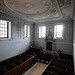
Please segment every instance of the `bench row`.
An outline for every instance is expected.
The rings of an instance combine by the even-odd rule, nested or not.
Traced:
[[[66,61],[61,59],[52,59],[48,66],[42,75],[74,75],[74,70],[72,65],[71,62]],[[71,65],[68,65],[69,64]]]
[[[0,75],[11,75],[10,73],[11,73],[12,69],[14,74],[14,75],[19,75],[14,73],[15,69],[17,74],[17,70],[15,68],[17,68],[17,69],[20,68],[20,70],[23,69],[24,71],[20,72],[23,73],[25,71],[25,68],[27,69],[28,67],[32,66],[36,62],[36,56],[38,54],[38,50],[28,50],[28,51],[26,51],[25,53],[22,53],[22,54],[13,57],[8,59],[0,62]],[[23,66],[25,65],[24,69],[23,69]],[[21,66],[20,65],[21,65]],[[20,66],[20,67],[19,66]],[[18,68],[17,67],[18,67]],[[20,73],[19,74],[20,74]],[[13,75],[13,74],[12,75]]]

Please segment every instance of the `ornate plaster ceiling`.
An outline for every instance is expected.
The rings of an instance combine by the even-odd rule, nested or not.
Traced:
[[[30,20],[34,21],[45,20],[53,18],[62,18],[64,13],[65,12],[62,12],[64,8],[67,8],[71,5],[72,1],[73,0],[1,0],[3,4],[4,5],[6,5],[4,6],[15,13],[13,14],[17,13],[21,15],[18,16],[22,16]]]
[[[60,15],[59,12],[56,10],[56,7],[54,7],[54,5],[53,5],[54,3],[52,2],[52,0],[4,0],[5,5],[9,8],[10,10],[18,12],[18,13],[25,15],[26,17],[30,19],[33,19],[33,20],[42,20],[42,19],[48,19],[48,18],[52,18],[52,17],[60,17]],[[58,13],[57,12],[58,12]],[[51,14],[50,14],[51,13]]]
[[[21,13],[29,15],[38,15],[46,12],[53,7],[52,6],[51,0],[4,0],[5,3],[8,8],[18,12]]]

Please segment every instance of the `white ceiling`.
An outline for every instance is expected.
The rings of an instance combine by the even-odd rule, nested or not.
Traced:
[[[68,16],[72,17],[73,15],[74,4],[74,0],[1,0],[1,5],[3,6],[12,13],[14,12],[14,14],[18,14],[15,16],[21,16],[21,17],[30,21],[35,22],[40,21],[53,19],[58,18],[63,18]]]

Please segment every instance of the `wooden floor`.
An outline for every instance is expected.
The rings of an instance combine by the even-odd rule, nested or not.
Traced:
[[[22,75],[42,75],[42,74],[46,68],[47,66],[48,65],[38,62],[33,66],[33,67],[24,74]]]

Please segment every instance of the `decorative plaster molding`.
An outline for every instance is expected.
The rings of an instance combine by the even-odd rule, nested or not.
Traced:
[[[54,17],[60,17],[60,15],[56,13],[58,13],[58,11],[57,8],[58,10],[57,6],[55,6],[53,5],[57,3],[53,2],[52,4],[52,0],[40,0],[36,1],[38,0],[33,1],[33,0],[28,1],[28,0],[23,1],[19,0],[18,1],[16,0],[11,0],[13,1],[9,0],[4,0],[5,5],[10,9],[19,13],[23,15],[24,15],[28,16],[26,17],[32,20],[37,20],[35,21],[39,20],[48,19]]]
[[[26,14],[27,16],[27,14],[30,15],[36,15],[41,14],[46,12],[50,9],[52,4],[51,1],[52,0],[40,0],[42,1],[38,0],[39,1],[35,0],[36,1],[30,0],[24,0],[26,1],[22,0],[24,1],[18,0],[11,0],[13,1],[8,0],[4,0],[5,5],[10,9],[14,11],[16,11],[20,13]],[[32,10],[32,11],[31,12],[31,10]],[[40,13],[37,13],[38,12]]]
[[[71,4],[72,0],[58,0],[59,4],[60,4],[61,8],[68,8]]]
[[[66,5],[70,6],[72,0],[58,0],[58,2],[57,4],[57,0],[1,0],[0,3],[1,6],[2,4],[2,8],[0,5],[1,10],[0,8],[0,12],[7,14],[6,13],[9,15],[19,18],[23,19],[27,21],[34,22],[42,20],[40,21],[44,20],[42,21],[47,20],[48,20],[56,18],[62,18],[61,15],[65,13],[62,13],[62,9],[60,9],[64,2],[64,7]],[[64,8],[69,8],[67,6]],[[65,14],[64,16],[66,16]]]

